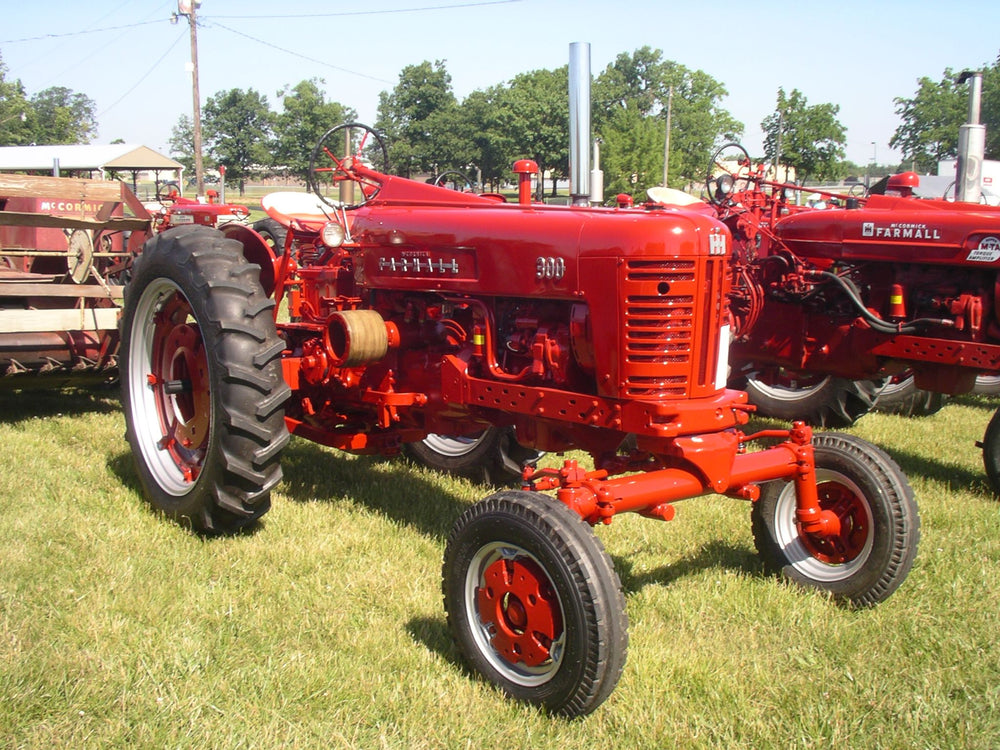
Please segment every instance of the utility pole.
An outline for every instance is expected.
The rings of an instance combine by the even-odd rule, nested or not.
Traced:
[[[674,86],[670,85],[668,92],[668,99],[666,121],[666,131],[665,138],[664,159],[663,182],[664,187],[669,187],[668,179],[671,135],[672,101]]]
[[[204,176],[202,150],[201,113],[197,45],[197,25],[196,12],[200,5],[202,0],[178,0],[178,11],[172,20],[176,22],[177,16],[185,16],[189,21],[191,54],[190,69],[192,76],[193,102],[193,121],[194,159],[196,183],[196,194],[201,197],[204,193]]]

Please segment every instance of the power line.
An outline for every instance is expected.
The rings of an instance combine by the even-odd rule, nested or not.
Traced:
[[[97,29],[83,30],[58,34],[51,33],[38,36],[9,40],[4,40],[0,41],[0,45],[69,37],[126,29],[131,29],[146,25],[157,23],[164,23],[168,19],[160,19],[151,21],[141,22],[133,24],[107,27]]]
[[[375,15],[381,15],[470,8],[508,4],[522,2],[522,0],[485,0],[481,2],[472,2],[411,8],[359,11],[351,11],[327,13],[294,15],[290,14],[268,15],[256,15],[222,16],[214,15],[207,18],[251,20],[276,19],[293,19],[318,18]]]
[[[186,32],[182,30],[181,34],[176,38],[166,50],[143,75],[138,81],[113,103],[98,114],[99,118],[115,107],[144,82],[167,56],[180,41],[185,36]]]
[[[201,17],[198,21],[203,22],[207,25],[219,28],[257,43],[316,64],[321,65],[340,72],[391,85],[396,82],[384,79],[364,73],[337,66],[327,62],[303,55],[303,54],[284,48],[278,46],[272,43],[244,33],[215,22],[210,22]]]

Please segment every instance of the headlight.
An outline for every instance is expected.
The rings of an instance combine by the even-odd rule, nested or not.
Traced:
[[[327,222],[321,231],[321,240],[326,247],[337,248],[341,246],[345,239],[345,233],[343,228],[339,223],[333,222]]]

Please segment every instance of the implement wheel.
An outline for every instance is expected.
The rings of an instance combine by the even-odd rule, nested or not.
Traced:
[[[259,287],[259,267],[244,260],[240,244],[207,227],[187,226],[161,233],[148,242],[135,264],[132,281],[127,290],[122,337],[122,390],[127,436],[146,497],[154,507],[202,532],[227,532],[257,520],[270,506],[270,491],[281,478],[279,456],[288,440],[282,405],[290,392],[281,375],[280,358],[284,345],[276,332],[272,314],[274,304]]]
[[[566,506],[538,493],[511,490],[492,495],[465,512],[449,536],[443,565],[443,594],[449,625],[459,648],[469,665],[512,697],[542,706],[554,713],[573,717],[590,713],[606,699],[616,685],[625,662],[627,647],[627,622],[620,582],[607,554],[589,526]]]
[[[751,513],[754,541],[766,569],[805,586],[827,591],[836,599],[857,607],[869,606],[884,600],[902,583],[912,566],[919,539],[919,520],[912,490],[899,467],[880,449],[854,436],[824,432],[814,437],[815,467],[821,510],[836,513],[840,528],[832,535],[804,534],[796,518],[796,493],[793,481],[779,481],[766,484]]]

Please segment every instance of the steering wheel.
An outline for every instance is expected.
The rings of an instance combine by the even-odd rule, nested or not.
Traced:
[[[178,193],[178,189],[176,183],[171,183],[167,182],[162,184],[157,187],[156,196],[157,201],[161,203],[174,202],[175,198]]]
[[[458,171],[448,171],[439,175],[432,183],[436,186],[441,186],[448,187],[449,181],[453,189],[462,192],[472,192],[473,188],[473,184],[465,175]],[[458,187],[464,184],[464,188]]]
[[[356,209],[372,201],[381,189],[381,183],[370,178],[358,176],[353,167],[357,163],[363,164],[383,173],[388,173],[388,153],[383,141],[374,129],[366,125],[352,122],[336,126],[323,135],[312,152],[309,165],[308,182],[311,190],[324,203],[335,208]],[[335,186],[339,187],[337,198],[330,197],[329,192]],[[354,199],[354,187],[360,188],[361,200]]]
[[[713,154],[706,172],[706,186],[711,204],[723,207],[734,205],[733,195],[745,191],[749,188],[752,165],[748,152],[738,143],[732,142],[723,145]]]

